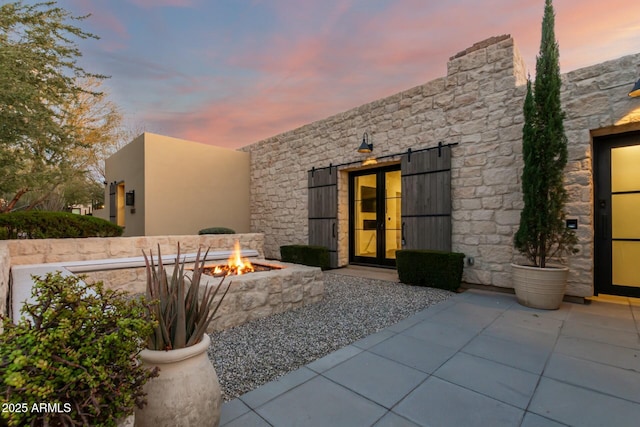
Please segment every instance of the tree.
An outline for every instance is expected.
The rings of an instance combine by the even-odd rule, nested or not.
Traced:
[[[4,198],[4,203],[0,205],[0,213],[11,211],[24,195],[38,187],[41,195],[53,192],[64,183],[72,169],[66,158],[71,151],[85,146],[80,129],[70,118],[75,116],[72,110],[81,96],[99,96],[98,92],[84,89],[79,82],[86,78],[101,79],[105,77],[87,72],[76,62],[82,54],[72,39],[98,38],[73,25],[74,21],[81,21],[88,16],[75,17],[52,2],[48,2],[26,5],[20,1],[0,6],[0,197]]]
[[[566,228],[564,208],[567,200],[567,193],[564,187],[563,177],[567,159],[567,140],[564,129],[560,95],[561,83],[559,64],[559,48],[555,38],[554,29],[555,15],[551,0],[546,0],[542,26],[542,35],[539,55],[537,56],[535,84],[533,90],[529,79],[524,105],[523,148],[524,167],[522,177],[522,186],[524,207],[521,213],[520,226],[515,235],[514,245],[533,265],[545,268],[547,259],[569,252],[573,252],[577,239],[574,231]]]

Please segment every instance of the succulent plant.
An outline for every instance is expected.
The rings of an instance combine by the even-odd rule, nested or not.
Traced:
[[[206,286],[201,300],[199,294],[200,283],[204,268],[204,264],[209,250],[201,258],[201,249],[198,250],[190,278],[185,267],[186,259],[181,260],[180,245],[179,245],[172,272],[170,277],[163,263],[159,244],[156,264],[151,250],[149,256],[143,251],[146,266],[147,284],[146,297],[152,304],[150,310],[157,323],[153,333],[149,338],[148,348],[152,350],[168,350],[188,347],[198,343],[216,314],[230,287],[230,282],[218,302],[214,303],[215,297],[222,288],[225,277],[222,277],[217,286]]]

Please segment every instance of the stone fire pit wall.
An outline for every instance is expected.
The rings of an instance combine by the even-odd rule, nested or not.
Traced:
[[[213,321],[208,330],[210,332],[221,330],[240,325],[246,322],[321,301],[324,294],[324,285],[322,272],[320,268],[280,262],[251,259],[250,261],[266,265],[285,267],[279,270],[252,273],[239,276],[230,276],[226,278],[220,293],[226,289],[227,284],[231,283],[230,289],[220,307],[218,313],[218,318]],[[207,284],[217,286],[221,279],[203,275],[201,285],[201,294]]]
[[[233,250],[234,241],[239,240],[242,249],[254,249],[263,257],[264,234],[258,233],[245,233],[243,234],[208,235],[145,236],[101,238],[10,240],[0,241],[0,314],[6,315],[8,311],[10,272],[11,266],[106,259],[142,256],[142,250],[156,249],[159,243],[163,254],[175,254],[179,242],[183,253],[195,252],[200,247],[210,247],[214,250]],[[109,271],[100,271],[88,273],[88,281],[103,280],[108,288],[121,290],[132,293],[145,292],[145,277],[144,268]]]

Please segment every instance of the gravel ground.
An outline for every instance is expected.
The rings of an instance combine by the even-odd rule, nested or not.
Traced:
[[[220,383],[224,399],[228,401],[362,338],[397,322],[433,304],[447,299],[452,293],[438,289],[410,286],[399,283],[324,273],[325,295],[322,302],[246,323],[237,327],[211,334],[213,344],[209,349],[209,358],[213,361]]]

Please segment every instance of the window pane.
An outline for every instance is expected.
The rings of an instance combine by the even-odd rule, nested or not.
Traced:
[[[640,190],[640,164],[640,144],[633,146],[612,148],[611,153],[611,182],[612,192],[635,191]]]
[[[640,221],[638,220],[640,211],[640,193],[632,193],[630,194],[616,194],[612,195],[612,237],[615,239],[636,239],[640,238]]]
[[[622,286],[627,286],[640,287],[640,242],[630,241],[612,241],[612,284]]]

